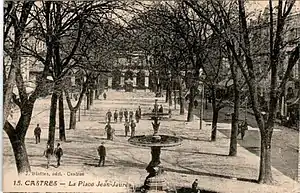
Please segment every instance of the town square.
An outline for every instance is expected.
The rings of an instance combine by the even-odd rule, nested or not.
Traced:
[[[259,1],[247,2],[243,0],[177,1],[100,1],[44,1],[4,2],[4,8],[3,155],[3,187],[5,192],[171,192],[211,193],[276,192],[280,193],[300,192],[298,168],[299,164],[300,44],[300,4],[296,1]]]

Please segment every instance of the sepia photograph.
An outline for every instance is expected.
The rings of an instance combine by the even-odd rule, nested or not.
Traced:
[[[2,73],[3,81],[2,184],[3,192],[50,192],[179,193],[300,193],[299,133],[300,117],[300,1],[296,0],[95,0],[69,1],[65,0],[49,1],[27,0],[23,1],[5,0],[3,4],[3,28]]]

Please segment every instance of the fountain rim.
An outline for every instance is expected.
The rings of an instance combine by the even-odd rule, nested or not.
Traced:
[[[181,145],[183,140],[182,139],[181,137],[174,136],[170,135],[158,134],[158,136],[166,136],[170,137],[175,138],[179,141],[177,142],[166,144],[161,144],[155,143],[157,144],[153,143],[155,144],[146,143],[142,144],[144,143],[136,142],[132,141],[132,139],[140,137],[150,136],[154,136],[149,134],[150,135],[139,135],[132,137],[129,138],[128,141],[130,144],[138,146],[149,147],[172,147]]]

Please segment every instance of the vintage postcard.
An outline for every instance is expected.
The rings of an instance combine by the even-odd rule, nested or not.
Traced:
[[[148,0],[105,0],[85,1],[4,1],[3,54],[3,192],[116,192],[217,193],[283,193],[300,192],[299,173],[300,52],[300,1],[290,0],[258,1],[234,0],[210,0],[206,1],[188,0]]]

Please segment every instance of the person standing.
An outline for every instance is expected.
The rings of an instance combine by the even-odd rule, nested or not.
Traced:
[[[129,130],[130,125],[128,121],[126,121],[124,125],[125,127],[125,137],[127,137]]]
[[[118,117],[118,113],[117,110],[115,110],[114,115],[114,122],[117,122]]]
[[[44,152],[43,156],[45,156],[47,160],[47,164],[46,168],[48,169],[49,167],[51,156],[52,152],[51,154],[52,151],[51,150],[50,144],[47,144],[46,149]]]
[[[142,112],[141,107],[139,105],[138,110],[140,118],[141,120]]]
[[[192,191],[193,193],[197,193],[198,191],[198,179],[195,179],[195,180],[192,185]]]
[[[141,118],[139,109],[137,109],[135,113],[135,118],[137,123],[139,123],[140,118]]]
[[[114,141],[112,140],[114,140],[115,130],[114,128],[113,129],[112,127],[110,132],[111,132],[110,136],[110,140]]]
[[[107,96],[105,92],[104,91],[103,96],[103,97],[105,101]]]
[[[125,121],[128,121],[128,112],[126,108],[124,112]]]
[[[104,146],[104,142],[102,142],[100,146],[99,146],[97,150],[98,150],[98,154],[100,157],[98,165],[99,168],[101,166],[101,162],[103,167],[105,163],[106,152],[106,148]]]
[[[110,110],[108,110],[108,112],[106,114],[107,122],[110,123],[111,121],[112,114]]]
[[[111,123],[107,123],[105,127],[105,130],[107,134],[107,140],[110,140],[111,138],[111,134],[112,128],[110,124]]]
[[[129,121],[131,122],[133,120],[133,116],[134,114],[132,110],[129,112]]]
[[[135,125],[134,120],[131,120],[131,137],[134,137],[135,133],[136,123]]]
[[[158,111],[159,113],[163,113],[163,106],[161,104],[160,107]]]
[[[60,146],[60,142],[59,144],[58,142],[57,147],[54,151],[55,156],[57,160],[57,167],[61,166],[60,165],[60,162],[61,158],[63,155],[63,151],[61,147]]]
[[[37,124],[37,126],[34,131],[35,138],[36,140],[36,144],[40,143],[41,127],[40,129],[39,124]]]
[[[123,111],[122,108],[119,112],[119,119],[121,123],[122,121],[123,115]]]

